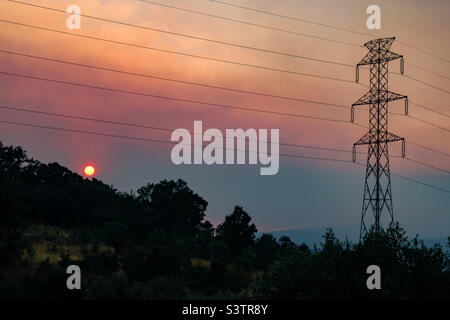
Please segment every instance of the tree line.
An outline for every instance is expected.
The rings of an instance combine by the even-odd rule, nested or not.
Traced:
[[[380,232],[370,231],[360,243],[338,240],[331,229],[323,236],[323,242],[313,248],[292,242],[288,237],[275,238],[270,234],[257,235],[257,229],[245,209],[237,205],[216,228],[206,219],[207,201],[190,189],[184,180],[164,180],[157,183],[150,183],[131,193],[122,192],[96,179],[88,180],[56,163],[45,164],[29,157],[21,147],[5,146],[0,142],[0,299],[346,299],[363,298],[386,299],[450,299],[450,262],[448,250],[438,245],[428,249],[418,238],[408,239],[398,224]],[[73,263],[82,269],[82,290],[68,290],[66,286],[66,267]],[[368,290],[366,286],[366,267],[375,264],[381,267],[382,273],[382,290]]]

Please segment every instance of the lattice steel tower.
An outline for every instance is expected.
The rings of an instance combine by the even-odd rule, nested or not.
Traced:
[[[364,236],[369,225],[373,224],[376,231],[380,231],[384,225],[389,225],[393,223],[393,211],[388,148],[388,142],[402,141],[402,155],[405,156],[405,139],[393,134],[388,131],[388,102],[405,98],[405,114],[409,113],[407,96],[388,91],[388,62],[400,58],[401,75],[404,70],[404,63],[403,56],[389,51],[395,37],[372,40],[364,44],[369,51],[356,67],[356,82],[359,82],[359,66],[370,65],[370,90],[351,106],[351,121],[354,122],[354,107],[361,105],[369,105],[369,131],[353,145],[353,161],[356,161],[356,145],[368,145],[368,151],[360,231],[360,240]],[[370,206],[374,217],[366,215]],[[383,211],[387,213],[382,215]]]

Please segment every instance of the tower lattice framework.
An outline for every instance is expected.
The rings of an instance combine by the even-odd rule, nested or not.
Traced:
[[[402,141],[402,155],[405,155],[405,139],[388,131],[388,102],[405,98],[405,114],[408,114],[408,100],[406,96],[395,93],[388,90],[388,62],[393,60],[400,59],[401,75],[404,70],[404,61],[403,56],[389,50],[395,38],[391,37],[369,41],[364,45],[369,51],[356,66],[356,82],[359,82],[359,67],[368,65],[370,70],[370,90],[351,106],[351,121],[354,122],[354,107],[362,105],[369,105],[369,131],[353,145],[353,161],[356,161],[356,145],[368,145],[368,151],[363,198],[360,233],[361,240],[372,223],[376,231],[380,231],[384,225],[389,226],[394,222],[389,161],[388,142]],[[368,215],[369,207],[372,212],[372,216]]]

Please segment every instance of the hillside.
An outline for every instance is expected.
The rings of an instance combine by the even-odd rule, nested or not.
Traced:
[[[318,299],[389,298],[404,299],[427,298],[448,299],[450,284],[449,256],[442,247],[427,248],[419,239],[409,240],[398,225],[378,233],[371,230],[360,243],[349,243],[338,240],[332,230],[327,230],[317,250],[297,244],[288,237],[275,238],[271,233],[257,236],[257,228],[244,208],[236,206],[215,230],[205,215],[208,202],[188,187],[187,183],[181,180],[150,183],[138,189],[136,194],[120,192],[96,179],[86,179],[56,163],[45,164],[28,157],[22,148],[0,144],[0,299],[254,299]],[[368,291],[366,285],[366,267],[377,263],[386,275],[382,291]],[[70,290],[66,287],[67,269],[71,265],[78,265],[82,273],[82,290]],[[308,230],[297,242],[307,241],[315,233]]]

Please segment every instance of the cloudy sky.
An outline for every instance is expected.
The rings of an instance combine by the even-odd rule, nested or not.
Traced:
[[[390,50],[405,56],[407,78],[391,73],[389,85],[391,90],[409,96],[411,117],[392,114],[389,119],[389,130],[409,141],[450,154],[449,117],[412,104],[419,104],[449,115],[449,58],[450,2],[433,0],[433,6],[424,1],[366,1],[234,0],[234,4],[300,18],[294,20],[247,10],[207,0],[154,0],[163,6],[137,0],[39,0],[26,2],[54,10],[2,0],[0,6],[0,102],[3,106],[171,129],[184,128],[193,131],[193,120],[203,120],[203,128],[275,128],[280,130],[280,142],[285,143],[349,150],[367,130],[349,122],[349,106],[367,91],[367,87],[353,82],[355,75],[354,67],[368,51],[360,45],[374,38],[392,36],[398,38]],[[219,224],[235,205],[242,205],[250,214],[260,231],[359,225],[364,181],[364,168],[355,164],[286,157],[281,157],[279,174],[272,176],[259,176],[259,166],[175,166],[170,159],[171,145],[59,131],[0,123],[0,139],[5,145],[22,145],[31,156],[45,162],[57,162],[81,174],[85,164],[93,163],[97,170],[96,177],[124,191],[135,190],[148,182],[181,178],[209,202],[208,219]],[[392,177],[395,218],[412,233],[419,233],[426,237],[450,235],[450,193]],[[0,108],[0,120],[134,137],[170,141],[170,132],[58,117]],[[449,174],[401,158],[391,158],[391,172],[450,190]],[[207,105],[70,85],[14,76],[10,73],[146,94],[336,120],[332,121],[217,107]],[[450,157],[407,143],[408,158],[450,171]],[[283,146],[279,150],[283,154],[351,160],[351,153]],[[141,28],[81,16],[81,30],[67,30],[65,9],[72,4],[78,5],[84,15],[146,27]],[[276,98],[164,80],[162,78],[340,105],[333,106]],[[366,28],[366,9],[371,3],[381,6],[382,29],[373,31]],[[31,56],[125,71],[129,74],[101,70],[28,57]],[[367,126],[368,110],[356,111],[356,122]],[[403,113],[403,102],[389,104],[390,113]],[[365,34],[345,31],[300,21],[305,20],[357,31]],[[400,155],[402,145],[394,143],[389,146],[390,155]],[[337,62],[345,65],[339,65],[299,58],[292,55]],[[390,62],[390,71],[399,72],[399,61]],[[249,49],[243,46],[290,54],[290,56]],[[361,83],[368,84],[367,70],[361,70]],[[341,81],[301,75],[294,72],[336,78]],[[247,66],[254,65],[290,71],[282,72]],[[218,18],[214,16],[249,22],[253,25]],[[358,161],[364,164],[366,156],[358,153]],[[273,29],[259,27],[254,24],[269,26]],[[436,55],[425,54],[414,47]]]

